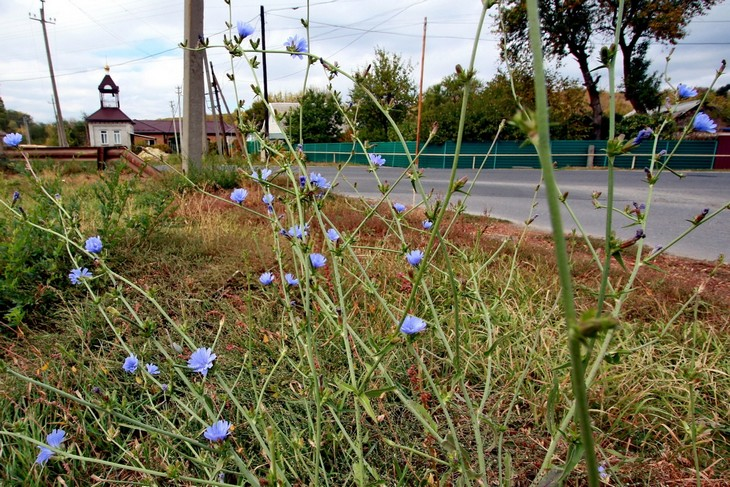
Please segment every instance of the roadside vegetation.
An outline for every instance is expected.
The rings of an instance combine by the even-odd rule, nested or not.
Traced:
[[[338,95],[307,94],[352,129],[353,140],[368,156],[367,170],[383,195],[375,200],[337,195],[338,176],[328,181],[300,151],[295,134],[281,142],[267,141],[241,111],[235,114],[238,128],[257,137],[262,153],[190,165],[186,176],[172,166],[159,178],[145,180],[117,165],[100,174],[80,162],[28,161],[16,132],[2,140],[26,162],[4,165],[0,193],[0,473],[2,485],[279,485],[283,486],[402,485],[729,485],[730,435],[726,399],[730,395],[729,270],[723,262],[701,263],[669,257],[666,249],[646,249],[643,239],[655,186],[674,175],[669,165],[674,154],[656,149],[661,134],[676,131],[680,141],[694,133],[714,133],[718,125],[702,111],[726,65],[722,63],[711,86],[703,93],[682,84],[668,88],[673,101],[698,98],[692,117],[675,127],[671,112],[631,135],[617,133],[614,85],[618,37],[600,55],[611,84],[607,133],[607,187],[593,199],[608,221],[605,241],[581,234],[563,235],[560,208],[570,209],[569,195],[558,193],[550,147],[549,82],[544,71],[537,0],[527,0],[525,41],[536,49],[532,64],[533,99],[514,98],[514,117],[496,126],[496,139],[504,129],[537,147],[553,230],[551,235],[531,233],[534,206],[526,205],[526,228],[463,212],[473,181],[457,179],[458,143],[446,193],[434,196],[425,189],[413,153],[399,178],[412,183],[413,201],[397,201],[378,171],[387,161],[359,134],[372,133],[406,143],[400,125],[408,111],[395,100],[379,100],[367,70],[352,75],[309,51],[307,38],[294,33],[278,54],[352,80],[363,99],[346,109]],[[644,170],[646,199],[625,209],[614,208],[614,159],[654,142]],[[473,70],[477,45],[468,64],[458,66],[447,87],[454,96],[441,98],[462,115],[451,125],[460,143],[469,128],[469,98],[485,93]],[[251,25],[231,21],[222,45],[257,77],[259,45]],[[687,224],[690,233],[730,208],[730,201],[720,208],[704,211]],[[613,230],[629,221],[635,237],[618,241]],[[374,107],[376,124],[366,126],[356,117]],[[513,94],[520,77],[503,75]],[[304,112],[299,110],[299,140],[304,140]],[[492,3],[484,1],[480,29]],[[432,143],[438,132],[434,127],[424,144]]]

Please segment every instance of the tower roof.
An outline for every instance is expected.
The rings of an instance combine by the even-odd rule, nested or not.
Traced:
[[[109,74],[106,74],[99,85],[98,89],[100,93],[106,93],[119,94],[119,88],[112,79]]]
[[[112,107],[103,107],[85,118],[87,122],[123,122],[134,123],[127,115],[118,108]]]

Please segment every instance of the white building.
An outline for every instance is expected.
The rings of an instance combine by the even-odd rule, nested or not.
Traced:
[[[103,146],[124,146],[130,149],[132,142],[132,137],[134,133],[133,122],[125,113],[120,110],[119,95],[119,88],[107,73],[98,87],[101,108],[86,118],[89,144],[96,147]]]

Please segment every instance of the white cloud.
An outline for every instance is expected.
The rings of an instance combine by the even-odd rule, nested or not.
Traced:
[[[170,100],[176,100],[175,87],[182,84],[182,50],[173,48],[183,39],[183,9],[179,0],[117,0],[111,3],[92,0],[59,0],[45,3],[48,16],[57,19],[48,29],[64,118],[79,118],[96,110],[99,105],[97,89],[107,63],[112,66],[111,75],[120,87],[122,108],[132,118],[154,118],[170,116]],[[481,5],[480,1],[416,0],[397,2],[382,0],[313,0],[310,5],[312,51],[350,71],[367,66],[376,46],[398,53],[414,65],[413,78],[418,79],[424,16],[429,18],[424,83],[427,87],[453,72],[456,64],[468,65]],[[5,46],[0,61],[0,93],[7,107],[29,113],[38,121],[52,121],[51,88],[40,24],[27,19],[29,7],[37,16],[38,3],[18,0],[5,0],[0,26],[0,42]],[[711,14],[690,25],[688,38],[678,46],[670,66],[672,80],[698,86],[707,86],[728,46],[724,32],[730,25],[730,6],[721,4],[714,8]],[[305,0],[272,0],[266,2],[266,40],[268,49],[279,49],[289,35],[306,33],[299,19],[306,15]],[[286,55],[268,55],[270,92],[297,92],[302,88],[306,62]],[[497,72],[498,46],[489,20],[482,32],[476,67],[480,78],[489,79]],[[211,43],[220,46],[229,10],[224,2],[209,0],[206,5],[205,24]],[[208,54],[231,107],[236,103],[233,89],[225,74],[231,71],[229,56],[223,48],[213,48]],[[233,21],[249,21],[257,28],[254,37],[260,37],[259,7],[240,0],[232,0]],[[240,97],[251,103],[252,95],[249,85],[254,81],[247,66],[237,59],[235,63]],[[327,81],[318,63],[310,67],[309,86],[325,86]],[[654,69],[663,72],[666,53],[660,45],[650,50]],[[343,76],[334,81],[335,88],[347,95],[351,85]],[[573,77],[578,75],[572,60],[567,59],[562,70]]]

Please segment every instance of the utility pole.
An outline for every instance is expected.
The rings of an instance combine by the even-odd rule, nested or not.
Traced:
[[[178,135],[178,130],[176,126],[176,110],[174,102],[171,99],[170,104],[172,115],[172,123],[174,135],[175,145],[176,152],[179,157],[180,154],[180,145]]]
[[[188,173],[191,168],[201,168],[204,151],[203,142],[205,131],[205,121],[204,54],[200,40],[203,39],[204,21],[204,0],[185,0],[184,27],[185,44],[184,55],[184,68],[183,91],[184,97],[182,139],[182,164],[183,172]]]
[[[242,151],[244,155],[248,158],[246,143],[243,139],[239,125],[238,113],[237,115],[236,122],[236,137],[238,141]],[[214,70],[213,69],[212,73],[214,85],[215,85],[217,94],[220,93],[220,95],[229,117],[232,115],[227,103],[223,92],[217,80]]]
[[[47,33],[46,24],[47,23],[55,24],[55,19],[46,20],[45,16],[44,7],[45,0],[41,0],[40,18],[30,16],[31,20],[39,21],[42,26],[49,69],[53,92],[53,97],[55,101],[55,108],[59,146],[64,147],[68,147],[68,142],[66,136],[65,129],[55,78],[51,55]]]
[[[265,104],[264,133],[265,140],[269,138],[269,124],[268,101],[268,90],[267,69],[266,52],[265,29],[265,21],[264,6],[260,5],[261,29],[261,37],[262,57],[263,79],[263,90]]]
[[[213,87],[210,70],[212,69],[212,63],[209,65],[211,66],[209,69],[207,54],[204,50],[205,71],[208,90],[209,100],[211,111],[213,115],[213,121],[215,122],[216,114],[216,108],[214,100]],[[219,156],[223,154],[222,144],[218,124],[214,123],[216,139],[216,145]],[[206,133],[207,131],[207,116],[206,118]]]
[[[223,153],[226,157],[230,156],[229,150],[227,133],[222,111],[221,106],[219,94],[219,88],[215,74],[213,64],[214,63],[210,62],[210,72],[213,80],[212,84],[215,97],[221,132],[223,135]]]
[[[182,105],[181,103],[182,87],[178,85],[175,89],[177,96],[177,103],[176,107],[177,119],[177,126],[179,133],[179,139],[182,144]],[[177,152],[179,156],[181,153],[181,145],[179,145]]]
[[[28,118],[27,116],[23,116],[23,121],[26,134],[27,135],[28,145],[32,145],[31,135],[28,122]]]

